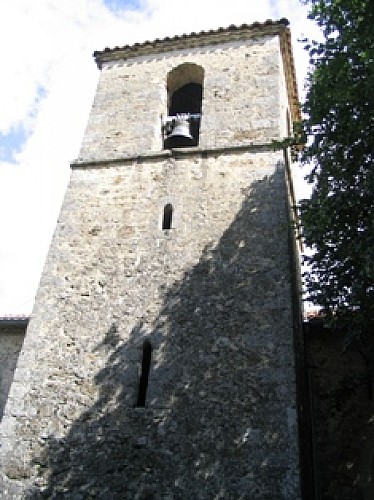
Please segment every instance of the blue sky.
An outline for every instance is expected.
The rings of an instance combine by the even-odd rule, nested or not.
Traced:
[[[26,141],[29,135],[25,128],[22,124],[16,125],[18,126],[13,126],[11,130],[6,134],[0,132],[0,162],[4,162],[15,163],[15,154],[21,150],[23,145]]]
[[[112,12],[117,13],[122,10],[128,9],[131,10],[140,10],[143,2],[138,0],[105,0],[104,3]]]
[[[2,162],[17,164],[16,155],[21,151],[32,132],[30,128],[30,123],[35,119],[40,102],[46,97],[46,93],[44,87],[39,87],[37,90],[34,102],[32,108],[28,114],[28,118],[19,123],[11,124],[9,130],[6,132],[0,132],[0,166]]]
[[[0,9],[0,42],[2,49],[2,72],[0,101],[0,315],[30,313],[41,272],[70,174],[69,165],[77,156],[92,103],[99,74],[91,55],[95,50],[178,34],[283,17],[290,18],[297,69],[301,86],[308,59],[297,40],[311,32],[311,24],[306,18],[306,10],[299,0],[230,0],[175,0],[168,2],[161,0],[41,0],[36,1],[18,0],[14,2],[2,2]]]

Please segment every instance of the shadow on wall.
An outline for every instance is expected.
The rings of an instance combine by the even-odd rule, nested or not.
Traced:
[[[293,398],[292,335],[290,315],[289,267],[284,172],[280,168],[274,175],[252,184],[237,215],[214,248],[205,248],[198,263],[185,274],[184,278],[165,289],[163,305],[151,329],[140,319],[125,343],[121,335],[122,324],[119,320],[110,325],[95,349],[108,357],[107,365],[94,376],[100,392],[97,402],[76,420],[65,438],[46,437],[44,454],[35,460],[40,475],[26,495],[28,499],[51,498],[150,499],[269,498],[273,500],[297,497],[297,482],[290,466],[297,466],[296,446],[287,426],[289,400]],[[145,407],[135,407],[138,386],[129,391],[129,383],[139,366],[139,353],[145,339],[152,343],[152,358]]]
[[[370,337],[365,344],[347,346],[346,341],[347,332],[343,330],[328,328],[322,320],[311,320],[305,326],[305,334],[308,357],[311,405],[313,418],[314,446],[316,465],[316,483],[318,498],[344,500],[372,500],[374,496],[373,476],[374,472],[374,431],[372,383],[372,373],[362,354],[368,359],[374,359],[374,342]]]
[[[27,325],[27,320],[13,321],[5,319],[0,319],[0,420],[1,422],[11,384],[12,384],[14,374],[20,350],[21,350]]]

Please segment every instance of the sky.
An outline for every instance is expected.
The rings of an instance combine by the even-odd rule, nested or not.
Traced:
[[[290,21],[300,94],[302,95],[307,66],[307,55],[299,39],[315,36],[316,29],[308,19],[306,7],[298,0],[122,0],[11,0],[0,0],[0,40],[1,62],[0,95],[0,316],[30,314],[45,259],[70,175],[70,163],[77,157],[100,74],[92,58],[93,51],[159,38],[210,29],[285,17]],[[298,172],[299,187],[304,173]]]

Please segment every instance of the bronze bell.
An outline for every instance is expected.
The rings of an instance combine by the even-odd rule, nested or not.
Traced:
[[[172,132],[166,137],[165,142],[165,148],[173,148],[193,146],[195,145],[195,140],[190,132],[190,125],[188,115],[177,115],[174,121]]]

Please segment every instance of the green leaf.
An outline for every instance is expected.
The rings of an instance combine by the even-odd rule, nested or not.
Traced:
[[[353,339],[361,338],[374,333],[374,144],[374,12],[372,0],[309,0],[302,2],[310,6],[309,17],[321,27],[325,38],[322,42],[307,41],[305,46],[313,66],[308,76],[306,99],[303,105],[303,111],[306,117],[303,127],[309,139],[302,155],[302,163],[312,169],[307,178],[314,185],[311,198],[300,203],[302,231],[306,244],[315,251],[306,260],[311,269],[305,277],[309,299],[322,306],[334,321],[341,321],[348,325]]]

